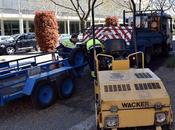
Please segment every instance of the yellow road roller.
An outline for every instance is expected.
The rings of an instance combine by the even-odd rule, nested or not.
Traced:
[[[124,53],[120,52],[116,54],[112,51],[113,54],[110,53],[106,54],[98,54],[95,56],[96,66],[96,79],[94,80],[95,92],[95,101],[96,119],[97,129],[104,130],[150,130],[173,130],[172,125],[173,119],[173,115],[171,105],[170,97],[166,90],[164,85],[160,78],[149,69],[144,67],[144,54],[141,52],[137,52],[124,57]],[[141,68],[137,68],[133,65],[131,65],[138,57],[142,61],[138,63],[141,64]],[[122,57],[119,55],[122,54]],[[116,59],[116,55],[118,55]]]

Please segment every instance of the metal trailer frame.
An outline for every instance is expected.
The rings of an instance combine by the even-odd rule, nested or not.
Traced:
[[[25,95],[30,96],[35,88],[35,86],[39,81],[44,80],[53,80],[60,75],[66,73],[73,73],[75,77],[76,75],[76,69],[83,67],[88,63],[79,63],[74,65],[70,65],[69,60],[69,58],[64,59],[60,61],[58,55],[55,61],[51,60],[37,63],[37,58],[47,55],[48,54],[40,54],[42,55],[30,56],[32,57],[23,58],[6,62],[0,63],[0,106],[2,106],[6,103],[17,98],[25,96]],[[28,60],[27,62],[25,61]]]

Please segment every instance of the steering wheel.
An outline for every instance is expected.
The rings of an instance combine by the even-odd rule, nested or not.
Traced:
[[[111,70],[112,68],[112,58],[110,57],[108,57],[100,55],[99,57],[98,55],[99,69],[100,70]]]

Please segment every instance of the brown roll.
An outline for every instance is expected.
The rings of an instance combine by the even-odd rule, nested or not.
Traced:
[[[39,46],[41,51],[46,52],[51,52],[57,47],[58,41],[58,35],[59,37],[58,30],[58,25],[56,17],[53,11],[37,11],[35,14],[34,22],[35,28],[36,38],[38,46]]]

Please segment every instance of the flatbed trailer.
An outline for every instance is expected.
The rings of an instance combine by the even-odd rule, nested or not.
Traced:
[[[86,64],[83,55],[77,56],[76,55],[73,63],[71,63],[69,58],[67,58],[60,60],[59,56],[57,56],[55,60],[49,59],[51,60],[43,60],[44,56],[48,55],[52,56],[52,54],[40,54],[42,55],[38,55],[25,58],[18,59],[0,63],[0,106],[4,105],[8,102],[21,97],[26,96],[31,96],[32,101],[34,105],[38,108],[44,108],[49,106],[54,103],[55,99],[56,99],[57,95],[61,98],[67,98],[71,96],[75,87],[74,81],[74,77],[78,74],[76,74],[76,70],[85,66]]]

